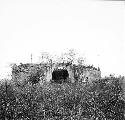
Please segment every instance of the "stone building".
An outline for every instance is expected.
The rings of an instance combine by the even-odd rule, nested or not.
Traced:
[[[35,80],[36,78],[35,76],[38,76],[41,83],[42,82],[47,81],[51,81],[54,77],[52,76],[54,71],[56,71],[60,70],[60,72],[64,70],[67,71],[68,75],[67,78],[68,82],[73,82],[71,83],[78,82],[87,82],[91,83],[92,81],[97,80],[101,78],[101,72],[99,68],[98,69],[92,66],[85,66],[72,64],[66,63],[52,63],[51,65],[47,64],[33,64],[27,63],[29,64],[20,64],[19,66],[15,65],[12,69],[12,77],[13,79],[17,79],[21,82],[22,81],[26,81],[24,80],[29,79],[30,76],[33,76]],[[63,76],[63,77],[60,76],[59,78],[63,79],[64,75]],[[58,73],[61,75],[64,73]]]
[[[46,77],[47,81],[51,80],[52,78],[52,74],[54,70],[59,69],[66,69],[68,71],[69,77],[68,75],[68,80],[73,83],[74,82],[87,82],[91,83],[93,81],[97,80],[101,78],[101,72],[99,68],[98,69],[92,66],[81,66],[73,64],[69,64],[65,63],[67,64],[59,63],[61,64],[57,64],[52,67],[52,69],[46,72]]]

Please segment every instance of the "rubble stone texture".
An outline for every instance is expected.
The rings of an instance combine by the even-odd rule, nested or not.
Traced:
[[[91,83],[93,81],[97,80],[101,78],[101,73],[100,69],[98,69],[92,66],[81,66],[73,64],[74,65],[60,64],[62,63],[58,64],[54,64],[51,66],[47,64],[33,64],[27,63],[29,64],[22,64],[18,66],[16,64],[12,69],[12,78],[14,79],[18,79],[21,83],[21,81],[25,81],[29,76],[38,74],[39,73],[40,80],[41,82],[44,81],[48,81],[52,80],[52,74],[54,70],[58,68],[58,69],[62,69],[65,68],[68,72],[69,75],[68,80],[73,83],[74,82],[87,82]]]

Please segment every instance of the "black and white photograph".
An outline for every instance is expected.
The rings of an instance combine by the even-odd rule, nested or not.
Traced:
[[[47,0],[0,0],[0,120],[125,120],[125,0]]]

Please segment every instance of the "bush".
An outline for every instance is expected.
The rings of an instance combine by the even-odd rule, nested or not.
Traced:
[[[124,119],[125,107],[125,102],[122,97],[123,91],[119,78],[107,78],[105,79],[101,79],[98,81],[94,82],[90,85],[86,85],[78,83],[67,83],[59,84],[47,82],[42,85],[38,84],[33,85],[31,84],[27,84],[23,87],[14,86],[12,83],[4,82],[0,84],[0,119],[3,120],[5,119],[10,120],[14,119],[19,120],[23,119],[24,120],[42,120],[40,119],[47,120],[60,120],[75,119],[82,120],[85,118],[89,120],[94,120],[97,118],[101,120],[109,120],[107,119],[114,120],[122,120]]]

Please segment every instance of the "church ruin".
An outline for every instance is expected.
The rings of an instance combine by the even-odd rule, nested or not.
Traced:
[[[101,72],[99,68],[98,69],[92,66],[88,66],[78,65],[66,63],[58,63],[54,64],[54,63],[50,65],[48,64],[34,64],[29,63],[27,64],[20,64],[19,66],[15,65],[16,66],[12,68],[12,77],[13,79],[17,79],[21,81],[31,78],[32,78],[36,79],[37,77],[36,84],[38,80],[40,82],[48,81],[52,81],[56,83],[69,82],[73,83],[76,82],[91,82],[95,80],[97,80],[101,78]]]

